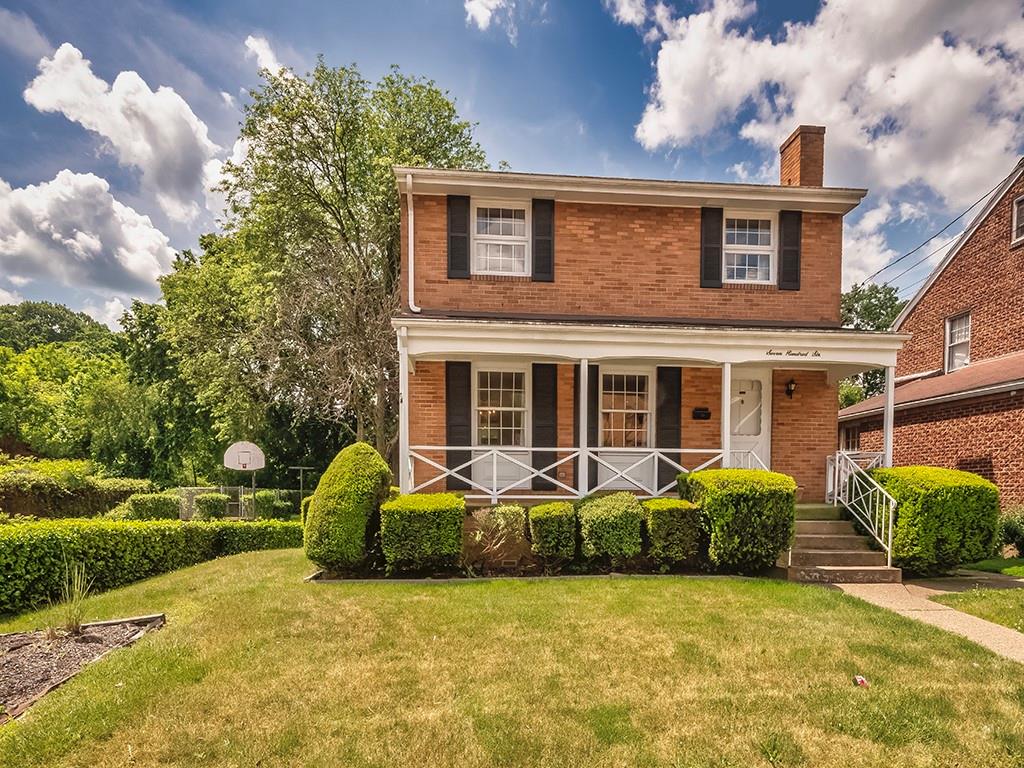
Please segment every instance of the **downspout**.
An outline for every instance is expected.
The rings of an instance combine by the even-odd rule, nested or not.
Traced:
[[[408,214],[408,244],[407,248],[408,258],[408,307],[410,311],[417,314],[421,312],[421,308],[415,304],[414,293],[414,204],[412,190],[413,177],[411,173],[406,173],[407,210]]]

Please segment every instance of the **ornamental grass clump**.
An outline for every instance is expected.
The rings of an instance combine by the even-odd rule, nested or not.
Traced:
[[[361,442],[349,446],[339,452],[321,478],[308,508],[304,528],[305,551],[309,559],[326,570],[339,571],[354,569],[364,564],[373,548],[379,528],[380,503],[387,497],[392,479],[390,468],[377,451],[367,443]]]

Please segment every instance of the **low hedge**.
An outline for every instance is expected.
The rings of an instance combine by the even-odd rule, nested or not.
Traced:
[[[532,507],[528,513],[528,520],[532,551],[550,564],[563,560],[572,560],[576,554],[577,524],[576,510],[572,503],[564,501],[555,501]]]
[[[619,563],[639,555],[642,550],[642,537],[643,509],[638,499],[627,490],[603,496],[586,499],[579,504],[578,511],[582,555],[588,558],[607,558],[613,563]]]
[[[82,460],[40,460],[19,458],[0,461],[0,508],[12,515],[31,515],[50,518],[79,517],[91,517],[103,514],[135,494],[153,492],[156,488],[149,480],[101,477],[90,462]]]
[[[978,475],[964,471],[924,466],[893,467],[871,470],[872,477],[894,497],[898,505],[893,544],[893,563],[914,574],[932,574],[946,572],[963,563],[975,562],[991,556],[998,541],[999,525],[999,496],[996,486]]]
[[[403,495],[382,505],[380,509],[380,541],[388,572],[431,569],[448,569],[457,565],[462,551],[463,525],[466,513],[465,500],[453,493]]]
[[[288,493],[268,489],[260,489],[255,494],[255,518],[260,519],[289,519],[293,513],[293,507],[291,501],[284,496]]]
[[[371,549],[379,526],[379,509],[391,486],[392,475],[389,466],[375,449],[367,443],[360,442],[346,447],[337,455],[321,478],[308,508],[304,530],[306,555],[311,561],[328,570],[341,570],[353,568],[363,563]]]
[[[173,491],[158,493],[135,494],[106,514],[109,519],[131,520],[173,520],[180,519],[181,513],[181,498]]]
[[[669,568],[684,565],[697,566],[701,549],[702,529],[702,512],[700,507],[687,500],[677,499],[657,498],[645,500],[642,504],[644,513],[648,556],[656,565]]]
[[[219,521],[214,522],[77,520],[68,519],[0,526],[0,614],[23,610],[59,598],[67,563],[82,563],[95,591],[105,590],[224,555],[253,550],[301,546],[301,528],[298,523],[266,521],[252,523]]]
[[[218,492],[207,492],[195,496],[193,503],[194,512],[193,519],[198,520],[217,520],[225,517],[230,497],[226,494]]]
[[[793,535],[795,515],[796,482],[788,475],[760,470],[732,469],[711,469],[680,475],[678,479],[680,497],[701,506],[704,534],[707,538],[707,561],[716,570],[740,573],[754,573],[773,566],[780,553],[788,547]]]

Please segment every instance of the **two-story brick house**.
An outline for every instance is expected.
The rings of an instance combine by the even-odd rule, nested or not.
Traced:
[[[822,501],[826,492],[826,460],[836,451],[837,381],[869,368],[894,366],[904,335],[841,329],[842,217],[860,203],[866,190],[823,186],[824,128],[801,125],[781,148],[781,185],[765,185],[603,178],[503,172],[394,168],[402,204],[402,309],[393,321],[399,339],[401,404],[398,478],[403,491],[460,489],[480,504],[501,498],[576,497],[599,490],[625,487],[645,496],[674,494],[679,471],[712,466],[766,467],[795,476],[805,501]]]
[[[894,455],[897,464],[926,464],[963,469],[983,475],[999,485],[1003,507],[1024,505],[1024,158],[987,200],[983,208],[896,319],[894,330],[912,335],[899,354],[896,368]],[[843,410],[840,415],[841,442],[848,449],[876,450],[881,446],[883,397],[873,397]]]

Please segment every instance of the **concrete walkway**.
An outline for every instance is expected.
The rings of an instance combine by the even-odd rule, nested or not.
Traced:
[[[838,584],[834,586],[849,594],[881,607],[891,610],[900,615],[927,623],[966,638],[1008,659],[1024,663],[1024,633],[975,617],[929,599],[933,596],[977,588],[994,589],[1024,589],[1024,581],[1001,575],[976,572],[962,572],[954,577],[909,581],[902,584]]]

